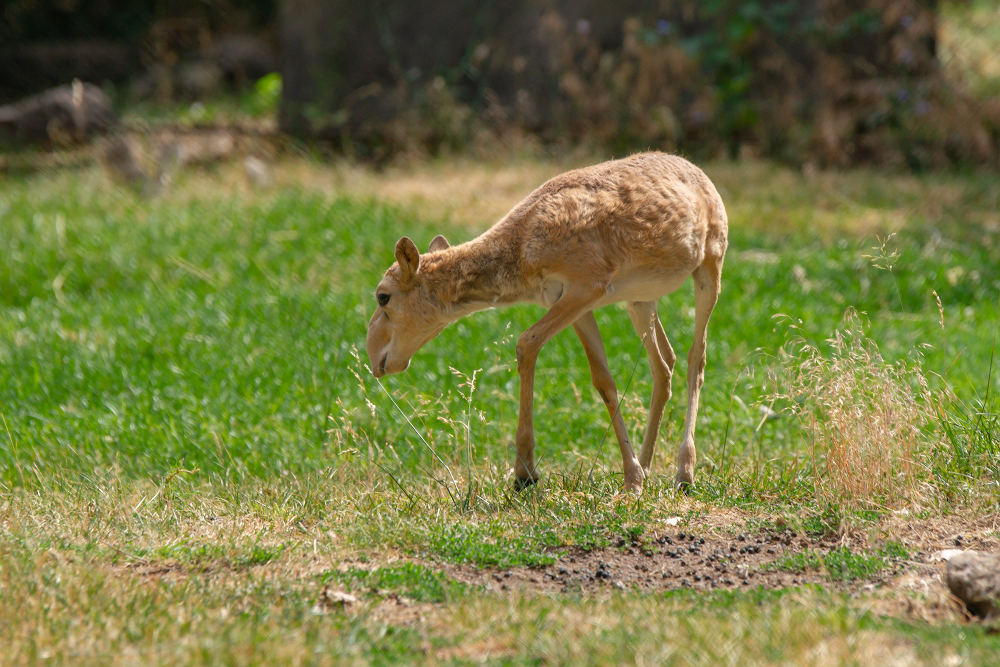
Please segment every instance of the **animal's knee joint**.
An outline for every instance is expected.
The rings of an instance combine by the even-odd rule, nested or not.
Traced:
[[[516,361],[518,369],[521,370],[528,362],[534,358],[527,346],[523,342],[519,342],[515,349]]]

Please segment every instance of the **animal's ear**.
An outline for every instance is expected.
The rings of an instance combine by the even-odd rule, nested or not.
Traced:
[[[404,236],[397,243],[395,249],[395,256],[400,267],[401,271],[401,278],[403,283],[407,283],[413,281],[416,276],[419,264],[419,253],[414,243],[409,238]]]
[[[450,247],[450,244],[444,236],[439,234],[431,241],[429,247],[428,252],[434,252],[446,249]]]

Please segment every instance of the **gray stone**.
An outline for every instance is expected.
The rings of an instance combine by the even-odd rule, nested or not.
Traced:
[[[974,551],[966,551],[949,558],[947,568],[947,583],[952,593],[964,602],[969,611],[973,614],[986,619],[994,618],[1000,615],[1000,554],[981,554]]]

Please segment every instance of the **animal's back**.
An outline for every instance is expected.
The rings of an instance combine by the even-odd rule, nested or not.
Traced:
[[[661,273],[689,273],[708,256],[722,259],[726,249],[727,220],[723,204],[713,184],[699,168],[679,157],[653,151],[568,172],[547,181],[516,207],[498,226],[515,225],[519,228],[523,260],[529,265],[551,265],[555,257],[599,260],[613,273],[649,270]]]

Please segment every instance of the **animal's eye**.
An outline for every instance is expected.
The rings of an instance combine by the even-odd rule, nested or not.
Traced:
[[[377,295],[378,303],[382,306],[386,306],[390,300],[390,294],[381,293]]]

